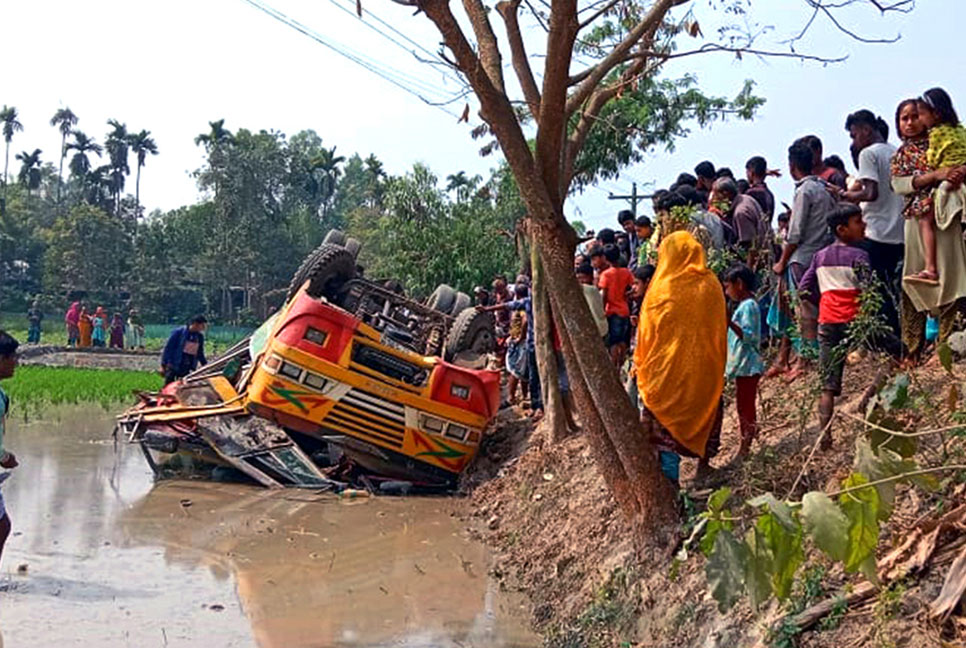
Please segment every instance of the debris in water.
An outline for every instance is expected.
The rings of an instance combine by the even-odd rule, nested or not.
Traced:
[[[192,500],[184,498],[186,499],[180,499],[180,504],[182,508],[187,508],[193,505],[193,504]]]
[[[27,574],[28,570],[28,564],[26,563],[21,563],[17,568],[17,573],[23,575],[23,574]]]
[[[218,604],[214,604],[210,605],[208,609],[209,609],[216,612],[220,612],[224,610],[225,609],[224,605]]]
[[[369,491],[358,489],[346,488],[339,493],[340,497],[345,499],[364,498],[368,498],[370,495]]]

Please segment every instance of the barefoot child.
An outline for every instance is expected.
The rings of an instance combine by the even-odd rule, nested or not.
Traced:
[[[835,398],[841,394],[843,373],[848,349],[850,325],[860,312],[860,297],[865,279],[872,276],[869,254],[855,245],[865,239],[865,228],[860,207],[852,204],[842,204],[828,218],[828,225],[836,239],[833,244],[817,252],[802,279],[801,286],[812,299],[819,298],[819,338],[822,391],[819,409],[821,430],[824,434],[820,447],[827,450],[832,447],[832,438],[828,428],[833,415]],[[899,351],[897,340],[883,337],[875,342],[897,355]]]
[[[11,378],[14,374],[17,363],[17,353],[16,353],[19,342],[0,328],[0,380]],[[13,453],[3,450],[3,437],[5,429],[5,423],[9,409],[9,399],[0,386],[0,466],[8,470],[17,467],[18,463]],[[11,525],[1,493],[0,494],[0,556],[2,556],[3,547],[10,533]]]
[[[761,312],[752,292],[755,286],[756,277],[749,267],[743,264],[738,264],[727,271],[724,280],[725,292],[730,299],[738,304],[728,324],[728,352],[725,377],[736,382],[736,404],[741,434],[741,441],[737,456],[743,459],[749,452],[752,442],[757,437],[757,422],[756,403],[758,386],[764,367],[760,351],[761,333]]]
[[[919,121],[929,130],[929,145],[926,159],[932,170],[950,169],[966,164],[966,131],[961,124],[948,94],[942,88],[934,88],[925,92],[918,104]],[[925,261],[925,269],[917,274],[907,276],[906,280],[935,284],[939,284],[936,244],[936,227],[944,228],[950,224],[950,217],[958,213],[962,216],[962,205],[952,210],[945,207],[951,194],[960,188],[954,183],[944,181],[935,192],[933,209],[925,210],[918,220]]]

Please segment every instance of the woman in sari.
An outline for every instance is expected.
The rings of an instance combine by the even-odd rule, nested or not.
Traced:
[[[111,348],[124,349],[124,339],[125,327],[123,319],[119,313],[115,313],[110,323],[110,332],[109,347]]]
[[[722,396],[727,355],[727,317],[723,289],[717,277],[707,267],[704,248],[689,232],[678,231],[663,239],[658,252],[658,265],[643,303],[634,356],[634,364],[641,404],[641,418],[658,451],[662,472],[676,484],[679,480],[680,456],[699,457],[698,476],[709,470],[709,460],[717,453],[722,419]]]
[[[91,317],[87,310],[86,306],[82,306],[78,316],[79,342],[79,347],[84,348],[88,348],[92,346],[92,339],[93,327]]]
[[[918,281],[903,281],[902,304],[902,337],[911,361],[918,361],[925,346],[925,331],[927,315],[931,313],[937,314],[940,322],[939,341],[945,341],[952,332],[956,313],[961,310],[966,299],[966,244],[964,244],[962,223],[956,218],[943,229],[936,229],[936,260],[938,280],[935,284]],[[904,216],[905,230],[904,275],[915,275],[926,269],[926,259],[918,221],[937,208],[933,199],[934,190],[946,179],[963,171],[955,169],[932,169],[927,160],[929,141],[927,129],[919,120],[917,100],[907,99],[899,104],[896,115],[896,125],[903,142],[892,160],[892,185],[895,192],[905,198]]]
[[[67,335],[67,343],[69,347],[77,346],[80,338],[80,332],[78,327],[80,316],[80,302],[73,302],[70,306],[65,315],[65,323]]]

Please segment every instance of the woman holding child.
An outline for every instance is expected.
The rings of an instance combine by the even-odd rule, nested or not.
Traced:
[[[948,211],[956,209],[947,198],[949,188],[961,185],[966,174],[966,166],[956,165],[939,135],[950,129],[962,129],[948,95],[942,89],[931,89],[921,99],[907,99],[898,105],[895,124],[903,142],[892,161],[892,185],[895,192],[904,197],[905,239],[903,294],[902,298],[903,340],[911,359],[918,359],[925,344],[925,327],[927,315],[931,312],[940,316],[940,340],[945,340],[952,331],[955,314],[962,306],[966,297],[966,245],[963,240],[962,213],[956,217]],[[941,185],[947,188],[938,207],[934,197]],[[944,156],[940,153],[939,146],[948,152]]]

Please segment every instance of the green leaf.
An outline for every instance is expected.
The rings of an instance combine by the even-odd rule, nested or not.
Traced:
[[[839,502],[843,512],[849,520],[848,541],[845,562],[846,571],[851,572],[861,571],[870,581],[877,582],[875,566],[875,552],[878,541],[878,521],[879,499],[878,492],[873,486],[846,493],[839,496]],[[845,489],[869,483],[867,477],[860,473],[854,473],[842,483]]]
[[[748,505],[759,508],[765,506],[788,531],[793,532],[800,526],[794,518],[791,510],[784,502],[780,501],[771,493],[766,493],[748,501]]]
[[[849,520],[837,505],[824,493],[813,491],[805,494],[803,498],[801,516],[805,530],[809,535],[817,547],[835,561],[845,561],[849,543]]]
[[[700,542],[699,547],[702,552],[706,557],[710,556],[713,550],[716,537],[720,531],[725,530],[731,531],[734,527],[730,521],[725,521],[715,518],[711,518],[708,522],[705,531],[705,533]]]
[[[801,564],[804,558],[802,547],[802,528],[795,523],[794,530],[789,530],[774,514],[766,513],[758,517],[755,527],[758,537],[763,539],[771,555],[771,586],[777,598],[783,601],[787,599],[790,593],[796,571]]]
[[[714,513],[720,512],[727,501],[730,498],[732,491],[729,487],[722,487],[714,492],[709,498],[708,503],[708,510]]]
[[[748,559],[745,565],[745,585],[753,609],[757,612],[761,604],[768,600],[772,593],[771,575],[773,568],[771,553],[755,526],[746,533],[746,543],[748,554]]]
[[[867,477],[869,481],[877,481],[898,474],[889,470],[885,463],[876,455],[867,439],[859,437],[856,441],[856,456],[854,464],[854,471]],[[880,520],[887,520],[891,515],[895,498],[895,482],[886,482],[875,486],[879,499],[878,515]],[[879,453],[892,452],[884,446],[880,446]]]
[[[723,614],[731,608],[741,595],[744,585],[744,566],[747,561],[747,548],[736,540],[732,533],[726,530],[721,530],[716,536],[712,553],[706,564],[706,576],[711,589],[712,596],[718,603],[719,609]]]
[[[905,457],[913,456],[918,449],[918,444],[915,438],[895,436],[876,428],[869,428],[867,434],[873,450],[877,451],[880,447],[885,446],[897,452]],[[906,427],[894,417],[884,413],[881,409],[877,409],[867,417],[869,422],[879,427],[900,432],[907,432]]]
[[[880,392],[880,402],[886,411],[890,411],[896,409],[902,409],[909,401],[909,395],[908,391],[910,384],[910,377],[906,374],[902,373],[895,376]]]
[[[948,372],[952,373],[953,357],[953,352],[948,343],[944,342],[937,346],[937,353],[942,367]]]
[[[919,469],[919,465],[914,461],[910,459],[904,458],[899,454],[887,448],[880,448],[878,455],[886,473],[891,476],[908,474]],[[926,490],[931,491],[935,491],[939,489],[939,482],[935,475],[931,474],[923,474],[903,478],[901,481],[913,483]]]

